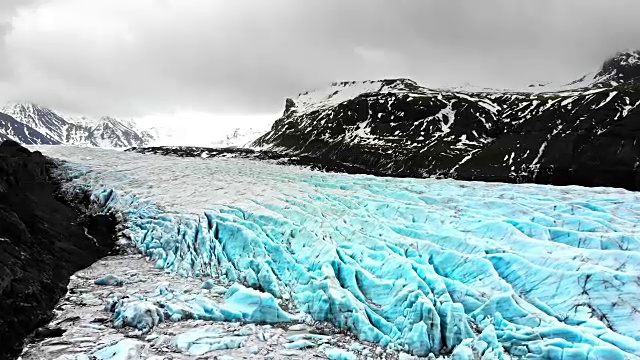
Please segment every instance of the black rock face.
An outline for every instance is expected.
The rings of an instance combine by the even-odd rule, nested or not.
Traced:
[[[89,217],[79,215],[88,204],[88,197],[81,193],[73,200],[73,207],[56,195],[57,186],[49,175],[54,164],[38,152],[32,152],[11,141],[4,141],[0,147],[0,359],[16,358],[20,351],[24,338],[50,319],[52,309],[60,298],[65,294],[70,275],[94,262],[108,253],[114,246],[115,218],[104,215]]]
[[[287,111],[274,124],[270,132],[256,140],[253,145],[280,153],[282,157],[306,157],[315,159],[319,163],[338,163],[352,166],[366,173],[380,173],[391,176],[425,177],[430,176],[470,180],[537,183],[559,185],[608,186],[640,190],[640,84],[636,72],[640,74],[640,54],[628,53],[606,62],[601,71],[616,75],[619,82],[604,86],[602,82],[586,88],[541,93],[509,92],[470,92],[422,88],[409,80],[403,79],[361,83],[337,83],[329,90],[316,95],[304,93],[296,100],[287,100]],[[340,92],[356,94],[352,96],[342,96]]]

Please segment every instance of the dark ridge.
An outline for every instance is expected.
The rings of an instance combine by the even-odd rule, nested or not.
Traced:
[[[114,216],[102,215],[90,216],[86,214],[89,203],[89,195],[80,193],[66,200],[58,194],[59,184],[51,175],[57,165],[37,151],[31,152],[15,142],[8,140],[0,143],[0,359],[12,359],[19,355],[26,337],[51,319],[54,306],[66,292],[70,276],[77,271],[90,265],[98,259],[108,254],[114,245],[116,220]],[[42,336],[43,331],[37,331],[35,337]]]
[[[577,164],[573,167],[579,171],[566,170],[562,168],[556,169],[551,166],[533,174],[523,174],[516,176],[502,174],[494,169],[487,171],[480,171],[468,170],[454,176],[445,173],[431,174],[430,177],[442,179],[450,178],[466,181],[475,181],[513,183],[531,183],[561,186],[572,185],[591,187],[598,186],[617,187],[635,191],[640,190],[640,172],[635,168],[629,169],[625,164],[618,167],[614,160],[607,159],[600,165],[596,162],[590,162],[582,168],[582,164]],[[241,158],[255,160],[268,160],[280,165],[301,166],[316,170],[330,172],[352,174],[372,175],[382,177],[407,178],[424,178],[425,174],[410,166],[390,172],[367,166],[363,166],[357,163],[342,162],[329,156],[292,155],[282,152],[266,150],[255,150],[242,148],[168,147],[161,146],[157,147],[147,147],[131,148],[124,151],[187,158],[199,158],[206,154],[206,158],[225,157]],[[599,155],[608,158],[607,152],[600,150]]]
[[[408,95],[402,92],[374,92],[364,93],[337,104],[323,106],[307,111],[288,111],[275,121],[270,131],[253,142],[253,146],[278,151],[281,158],[309,159],[322,166],[340,165],[363,173],[399,177],[429,177],[496,182],[616,187],[640,192],[640,82],[632,79],[606,88],[596,86],[567,92],[549,93],[460,93],[448,91],[419,91]],[[624,66],[640,68],[633,57],[618,62]]]
[[[411,173],[397,173],[392,176],[387,173],[352,164],[342,162],[329,158],[321,158],[303,155],[297,156],[288,156],[280,152],[265,150],[256,150],[244,148],[231,147],[221,148],[215,148],[180,146],[159,146],[155,147],[135,147],[124,150],[130,152],[187,158],[194,158],[203,157],[203,154],[210,158],[221,157],[230,157],[257,160],[268,160],[281,165],[303,166],[316,170],[339,173],[354,174],[362,174],[389,177],[416,177]]]

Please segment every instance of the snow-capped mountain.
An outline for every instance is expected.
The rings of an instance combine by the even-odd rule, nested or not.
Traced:
[[[254,116],[224,116],[220,117],[204,114],[194,116],[190,114],[123,120],[108,116],[97,117],[69,116],[35,104],[23,102],[12,102],[0,109],[0,113],[5,115],[6,123],[11,118],[11,124],[0,125],[0,138],[13,139],[23,144],[62,144],[82,146],[117,148],[137,147],[147,145],[164,146],[244,147],[268,131],[277,116],[258,115]]]
[[[14,140],[22,144],[35,145],[56,145],[61,143],[53,138],[47,136],[41,133],[29,126],[4,113],[0,113],[0,141],[9,140]]]
[[[142,130],[154,138],[148,144],[154,146],[189,146],[212,147],[244,147],[259,137],[267,133],[277,116],[269,115],[242,116],[238,115],[226,116],[215,116],[207,114],[177,114],[169,116],[145,118],[136,120],[136,128]]]
[[[220,140],[218,143],[223,146],[236,147],[244,147],[246,146],[259,137],[265,134],[269,129],[251,127],[245,128],[235,127],[229,132],[225,135],[224,139]]]
[[[151,135],[135,128],[133,124],[110,117],[104,117],[93,119],[87,118],[65,117],[48,108],[29,103],[14,102],[4,106],[0,112],[6,120],[0,126],[0,136],[18,141],[24,144],[67,144],[72,145],[117,148],[140,146],[148,143],[151,139]]]
[[[182,127],[174,126],[169,126],[165,127],[152,127],[144,131],[153,139],[147,144],[151,146],[183,146],[220,147],[242,147],[246,146],[267,132],[270,127],[230,127],[232,128],[222,127],[218,128],[213,131],[206,131],[202,134],[198,135],[193,133],[194,127],[186,126]]]
[[[528,90],[535,91],[559,91],[577,89],[604,87],[615,86],[623,82],[636,81],[640,79],[640,51],[627,51],[621,52],[606,61],[600,68],[586,74],[578,79],[559,86],[551,82],[547,83],[530,85]]]
[[[611,85],[616,85],[623,82],[630,81],[640,81],[640,51],[630,51],[620,53],[605,62],[600,70],[595,74],[596,83],[602,86]]]
[[[10,116],[24,124],[34,129],[40,133],[52,139],[62,142],[68,124],[67,121],[50,109],[42,107],[29,103],[16,103],[6,104],[0,111]]]
[[[136,146],[146,144],[149,140],[148,135],[139,131],[133,126],[124,122],[111,117],[100,117],[98,121],[94,121],[92,125],[88,126],[88,131],[85,133],[70,133],[67,141],[74,144],[101,147],[114,147],[118,148]],[[87,127],[80,124],[76,124],[82,129]]]
[[[254,147],[279,151],[290,156],[311,156],[321,160],[336,161],[391,175],[406,176],[439,176],[466,179],[563,184],[604,185],[640,189],[640,52],[620,53],[606,62],[597,71],[574,82],[569,90],[549,91],[471,91],[425,88],[408,79],[334,83],[328,88],[302,93],[295,99],[287,99],[284,114],[274,124],[271,131],[253,142]]]

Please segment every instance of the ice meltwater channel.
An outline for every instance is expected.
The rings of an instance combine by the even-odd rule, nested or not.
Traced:
[[[453,352],[458,359],[478,355],[487,358],[517,357],[563,359],[640,359],[640,194],[619,189],[517,185],[446,180],[385,178],[327,173],[257,161],[231,158],[189,159],[74,147],[38,147],[44,154],[67,161],[63,168],[71,178],[64,191],[89,190],[99,210],[121,213],[128,237],[160,268],[186,276],[215,277],[259,290],[267,300],[272,297],[293,303],[290,316],[276,306],[262,321],[294,321],[297,312],[308,314],[318,321],[327,321],[352,332],[361,339],[423,356]],[[212,317],[224,309],[208,306],[189,316]]]

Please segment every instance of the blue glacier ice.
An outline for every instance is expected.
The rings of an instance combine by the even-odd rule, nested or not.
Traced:
[[[206,290],[212,289],[216,286],[215,281],[214,281],[211,279],[205,281],[201,284],[201,288],[204,289],[208,289]]]
[[[66,167],[73,178],[66,191],[91,190],[95,210],[118,213],[127,229],[123,233],[159,268],[186,276],[211,277],[294,303],[298,311],[353,332],[358,338],[417,355],[450,354],[463,360],[474,354],[499,359],[515,356],[533,359],[640,359],[640,194],[617,189],[474,183],[447,180],[383,178],[322,173],[297,168],[240,159],[184,159],[97,150],[82,150],[61,147],[42,152],[68,161]],[[242,319],[254,318],[255,311],[243,309],[241,299],[231,309]],[[205,319],[225,319],[223,305],[215,311],[194,312]],[[280,314],[273,306],[270,314]]]
[[[329,348],[325,350],[325,353],[329,359],[336,360],[356,360],[357,356],[351,352],[336,348]]]
[[[218,329],[210,329],[205,327],[201,329],[199,328],[178,335],[174,338],[173,343],[180,350],[190,355],[199,356],[214,350],[233,349],[244,346],[246,340],[246,336],[233,336],[223,332]]]
[[[221,312],[227,321],[238,321],[254,323],[276,323],[293,321],[296,318],[282,310],[280,306],[272,294],[264,293],[243,286],[239,284],[234,284],[228,291],[225,296],[225,300],[220,308]]]
[[[257,323],[278,323],[295,321],[296,317],[284,311],[277,302],[273,295],[245,287],[239,284],[234,284],[227,292],[222,305],[209,297],[198,294],[184,293],[159,285],[153,294],[137,294],[127,297],[123,297],[117,294],[108,300],[104,309],[113,313],[113,323],[116,328],[131,327],[148,331],[164,321],[199,320],[222,321]]]
[[[164,316],[163,312],[155,303],[148,301],[132,299],[122,299],[117,301],[114,308],[114,326],[117,328],[121,328],[127,326],[136,328],[142,330],[150,330],[161,322],[164,322]]]
[[[129,339],[123,339],[98,350],[94,352],[92,358],[99,360],[128,360],[136,357],[143,343],[137,340]],[[92,359],[85,355],[77,355],[76,360]]]
[[[317,346],[316,345],[316,344],[308,340],[297,340],[290,343],[287,343],[283,345],[286,349],[303,349],[313,347]]]
[[[316,334],[310,333],[300,333],[302,334],[297,334],[291,335],[287,337],[287,340],[293,342],[297,342],[301,340],[311,340],[317,343],[325,343],[330,341],[331,340],[331,336],[327,335]],[[288,328],[292,331],[295,325]]]
[[[109,286],[118,286],[123,284],[123,280],[115,275],[109,274],[95,280],[94,284],[98,285]]]

